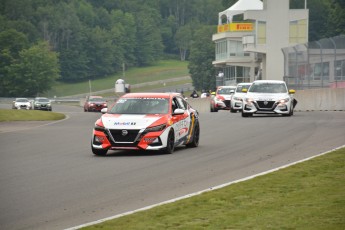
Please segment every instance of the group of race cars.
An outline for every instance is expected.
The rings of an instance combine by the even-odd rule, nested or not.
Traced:
[[[103,115],[96,121],[92,136],[91,147],[93,153],[97,155],[106,155],[109,150],[158,150],[164,153],[172,153],[175,147],[181,145],[185,145],[189,147],[197,147],[199,143],[200,130],[199,117],[198,112],[192,108],[185,98],[180,93],[128,93],[119,98],[110,108],[104,107],[103,109],[100,101],[100,108]],[[221,109],[228,110],[233,113],[241,111],[243,117],[251,116],[254,114],[280,114],[284,116],[289,116],[293,115],[294,107],[296,103],[293,97],[295,90],[288,90],[284,81],[270,80],[260,80],[250,83],[241,83],[236,86],[220,86],[211,97],[210,102],[210,112],[216,112]]]
[[[102,113],[99,119],[95,122],[92,134],[91,145],[91,149],[94,154],[104,156],[110,150],[157,150],[163,153],[171,154],[177,146],[184,145],[188,147],[195,147],[199,146],[200,131],[199,114],[180,93],[127,93],[120,97],[109,108],[106,100],[99,96],[91,96],[87,97],[84,105],[84,112],[97,111]],[[251,83],[241,83],[236,86],[219,86],[215,92],[210,96],[210,112],[217,112],[220,110],[228,110],[232,113],[239,111],[242,113],[242,117],[252,116],[254,114],[280,114],[284,116],[291,116],[297,101],[293,98],[294,90],[288,90],[284,81],[270,80],[259,80]],[[13,102],[12,109],[41,109],[52,110],[51,103],[47,98],[37,98],[32,102],[25,98],[18,98]]]
[[[43,97],[37,97],[33,99],[35,100],[30,100],[27,98],[16,98],[12,103],[12,109],[24,109],[28,110],[32,109],[37,110],[41,110],[52,111],[52,105],[51,101],[47,98]]]
[[[210,101],[210,112],[218,112],[218,110],[228,110],[232,113],[241,112],[243,117],[253,116],[253,114],[280,114],[283,116],[292,116],[294,109],[297,103],[293,96],[296,90],[291,89],[289,90],[285,82],[277,80],[258,80],[251,83],[240,83],[236,86],[218,86],[216,92],[214,92]]]

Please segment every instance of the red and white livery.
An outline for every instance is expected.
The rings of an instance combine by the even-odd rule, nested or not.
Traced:
[[[189,105],[179,93],[128,93],[119,98],[113,106],[108,109],[103,109],[104,114],[97,120],[93,131],[91,147],[92,151],[95,155],[105,155],[110,150],[158,150],[168,154],[172,153],[175,147],[181,145],[185,145],[189,147],[197,147],[199,143],[199,138],[200,130],[198,112]]]

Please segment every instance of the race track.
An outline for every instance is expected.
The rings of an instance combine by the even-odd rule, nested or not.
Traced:
[[[171,155],[163,155],[156,152],[113,152],[105,158],[92,155],[90,148],[91,130],[100,113],[84,113],[80,107],[56,105],[53,110],[67,114],[69,118],[56,123],[45,125],[41,122],[37,128],[34,124],[19,130],[0,132],[0,176],[1,190],[0,229],[63,229],[132,210],[181,196],[261,172],[327,151],[345,144],[345,112],[297,112],[291,117],[267,116],[257,116],[250,118],[242,118],[240,114],[232,114],[227,111],[212,113],[206,111],[200,112],[201,135],[199,148],[179,148]]]

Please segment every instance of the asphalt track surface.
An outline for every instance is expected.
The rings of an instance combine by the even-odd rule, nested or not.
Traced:
[[[345,144],[345,113],[340,111],[328,112],[297,112],[291,117],[269,116],[256,116],[243,119],[239,113],[233,114],[223,110],[216,113],[200,112],[201,135],[199,148],[178,147],[172,155],[164,155],[157,152],[115,151],[104,157],[93,156],[90,149],[91,131],[99,113],[86,113],[79,107],[56,105],[53,110],[67,114],[69,119],[49,124],[44,122],[21,124],[15,129],[4,130],[5,125],[0,126],[0,202],[0,229],[64,229],[140,208],[182,196],[262,172],[325,152]]]

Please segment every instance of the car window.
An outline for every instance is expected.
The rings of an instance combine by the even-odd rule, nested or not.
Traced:
[[[36,101],[43,102],[49,102],[49,99],[43,98],[41,98]]]
[[[89,101],[94,102],[105,102],[105,99],[103,98],[90,98]]]
[[[18,99],[15,101],[20,102],[28,102],[28,99]]]
[[[220,94],[230,94],[230,92],[231,88],[221,88],[217,90],[217,93]]]
[[[186,110],[187,108],[187,104],[182,98],[178,97],[176,97],[179,107],[180,108]]]
[[[169,100],[166,98],[120,98],[111,109],[112,110],[108,113],[119,114],[164,114],[168,113],[169,105]]]
[[[249,85],[238,85],[236,89],[236,92],[242,92],[243,89],[247,89],[251,86]]]
[[[285,84],[281,83],[257,83],[255,84],[254,84],[250,87],[249,92],[262,93],[285,93],[287,92],[287,88],[286,88]]]
[[[174,99],[173,97],[172,104],[172,112],[176,111],[174,110],[178,108],[179,108],[178,104],[175,97]]]

